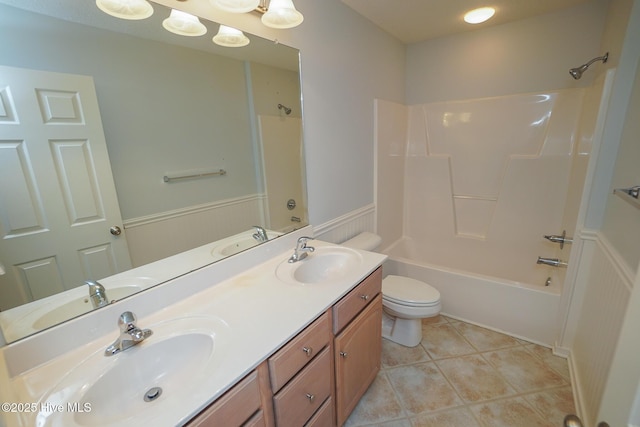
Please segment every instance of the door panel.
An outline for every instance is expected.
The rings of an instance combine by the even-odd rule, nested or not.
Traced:
[[[93,81],[90,77],[4,67],[0,67],[0,261],[5,267],[7,274],[0,276],[0,311],[78,286],[88,279],[98,280],[131,267],[125,235],[112,236],[108,228],[122,223]]]

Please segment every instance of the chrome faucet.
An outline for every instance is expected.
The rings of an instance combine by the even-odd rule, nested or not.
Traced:
[[[538,257],[537,264],[543,264],[555,267],[567,267],[568,265],[567,263],[560,260],[556,258],[548,258]]]
[[[91,301],[93,308],[97,308],[102,307],[109,304],[105,289],[98,281],[88,280],[84,283],[89,286],[89,297]]]
[[[116,354],[138,344],[153,334],[152,330],[146,329],[140,330],[136,325],[136,316],[131,312],[128,311],[121,314],[118,320],[118,324],[120,331],[118,339],[105,350],[105,356],[111,356]]]
[[[254,239],[260,242],[264,242],[268,241],[268,237],[266,231],[263,227],[259,226],[253,226],[257,232],[252,235]]]
[[[544,235],[544,238],[554,243],[559,243],[560,245],[560,249],[563,249],[564,245],[565,244],[569,244],[573,243],[573,239],[569,237],[566,237],[566,232],[564,229],[562,235]]]
[[[288,262],[293,263],[302,260],[306,258],[309,252],[312,252],[316,249],[313,247],[305,245],[308,241],[313,239],[309,237],[300,237],[297,242],[297,244],[294,250],[294,254],[289,258]]]

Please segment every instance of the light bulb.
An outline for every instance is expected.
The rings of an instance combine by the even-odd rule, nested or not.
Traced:
[[[207,32],[207,28],[199,21],[198,17],[182,11],[172,9],[169,17],[164,20],[162,24],[165,29],[176,34],[186,36],[199,36],[203,35]]]
[[[147,18],[153,14],[153,7],[145,0],[96,0],[96,4],[99,9],[112,16],[123,19],[134,20],[139,20]]]
[[[464,15],[464,21],[471,24],[476,24],[484,22],[491,18],[495,13],[495,9],[491,7],[485,7],[481,8],[475,9],[468,12]]]
[[[261,18],[263,24],[271,28],[282,29],[292,28],[299,25],[303,22],[304,18],[302,14],[296,10],[292,0],[271,0],[267,11]]]
[[[213,38],[213,42],[221,46],[228,47],[240,47],[248,45],[250,42],[249,38],[241,31],[234,28],[223,25],[220,25],[219,31]]]

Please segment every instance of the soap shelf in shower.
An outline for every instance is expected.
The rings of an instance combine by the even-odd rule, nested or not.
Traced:
[[[640,186],[635,186],[630,188],[626,188],[614,189],[614,194],[615,194],[630,204],[634,206],[640,210]]]

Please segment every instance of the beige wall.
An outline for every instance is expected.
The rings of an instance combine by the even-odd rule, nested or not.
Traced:
[[[403,103],[405,82],[405,46],[359,15],[339,0],[295,0],[295,6],[306,18],[300,26],[288,31],[271,30],[263,26],[254,14],[234,15],[216,11],[205,1],[191,1],[183,3],[185,9],[210,18],[300,49],[303,97],[305,150],[309,214],[310,223],[316,226],[323,224],[373,203],[374,161],[374,99],[379,98]],[[174,0],[155,0],[159,3],[171,5]]]
[[[601,46],[607,3],[603,1],[591,1],[581,5],[549,14],[488,28],[409,45],[407,51],[406,103],[410,105],[429,102],[496,96],[519,93],[538,92],[547,90],[590,86],[598,70],[589,70],[578,82],[569,75],[568,70],[584,63],[594,57],[602,55]]]
[[[0,45],[0,56],[3,65],[93,76],[122,216],[126,220],[224,199],[257,193],[256,168],[246,159],[253,159],[253,150],[244,65],[242,61],[72,23],[0,5],[0,38],[13,41]],[[178,186],[165,184],[161,179],[166,172],[224,168],[230,173],[223,179],[201,180]]]
[[[636,140],[628,138],[632,133],[637,137],[638,95],[638,64],[640,57],[640,1],[614,0],[611,4],[605,32],[605,42],[610,52],[617,52],[615,79],[613,83],[598,151],[594,153],[595,162],[589,176],[590,191],[587,195],[586,217],[583,225],[579,224],[578,239],[574,241],[574,262],[568,287],[572,291],[566,294],[566,305],[561,314],[563,326],[558,345],[569,349],[577,406],[585,425],[594,425],[603,419],[615,425],[638,424],[629,418],[633,399],[638,399],[636,360],[636,353],[620,353],[618,338],[621,330],[637,329],[637,325],[625,314],[637,312],[634,284],[639,253],[638,223],[640,211],[610,193],[615,185],[631,185],[638,178],[637,165],[640,159]],[[603,417],[598,413],[602,402],[616,401],[615,417]],[[617,372],[617,377],[611,377],[610,372]]]
[[[623,81],[623,85],[615,84],[612,90],[612,98],[615,102],[611,104],[606,128],[603,137],[604,142],[599,153],[589,197],[589,202],[584,223],[587,228],[598,229],[602,227],[603,220],[609,194],[611,190],[611,180],[615,164],[622,126],[626,113],[627,100],[629,96],[633,73],[627,64],[620,64],[623,53],[623,47],[632,6],[638,0],[611,0],[606,15],[606,23],[602,39],[601,50],[609,50],[611,59],[597,72],[603,72],[607,68],[616,68],[616,81]]]

